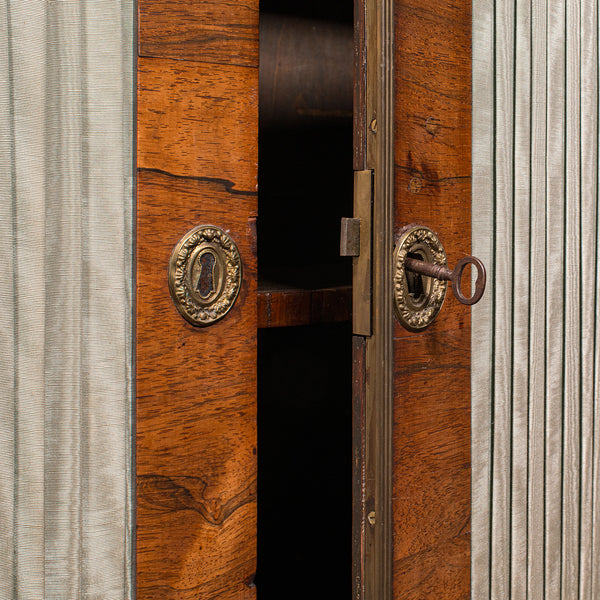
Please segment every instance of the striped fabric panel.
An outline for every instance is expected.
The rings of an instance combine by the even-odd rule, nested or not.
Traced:
[[[132,262],[133,1],[49,2],[45,0],[6,0],[0,3],[0,194],[0,552],[0,598],[121,600],[131,597],[131,550]]]
[[[474,4],[473,250],[489,266],[491,282],[486,299],[473,310],[473,521],[472,600],[590,600],[600,595],[599,522],[600,417],[598,375],[599,364],[598,213],[598,0],[517,0],[510,2],[479,0]]]

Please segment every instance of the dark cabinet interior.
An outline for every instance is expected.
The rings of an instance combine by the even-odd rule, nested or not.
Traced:
[[[258,565],[255,582],[260,600],[307,598],[347,598],[351,584],[351,273],[351,259],[339,257],[339,219],[352,215],[353,198],[352,143],[353,2],[326,1],[261,1],[258,260],[259,264],[258,411]]]

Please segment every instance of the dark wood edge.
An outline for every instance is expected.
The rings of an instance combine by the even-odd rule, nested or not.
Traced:
[[[366,338],[361,336],[353,336],[353,375],[352,428],[353,459],[352,466],[352,500],[353,504],[352,531],[352,600],[364,600],[365,568],[365,553],[366,531],[368,526],[366,500],[366,466],[365,462],[366,444]]]
[[[366,339],[366,447],[365,451],[366,485],[366,511],[375,511],[375,524],[368,527],[366,531],[364,584],[365,600],[379,600],[392,598],[392,434],[393,412],[393,349],[392,262],[394,211],[394,134],[393,54],[394,34],[394,0],[367,0],[367,78],[369,89],[367,102],[368,114],[374,114],[378,123],[375,131],[369,129],[367,133],[367,165],[374,171],[373,223],[373,335]]]
[[[367,107],[366,96],[367,72],[366,18],[366,0],[354,0],[354,74],[353,97],[353,130],[354,134],[353,149],[353,170],[358,171],[366,170]]]

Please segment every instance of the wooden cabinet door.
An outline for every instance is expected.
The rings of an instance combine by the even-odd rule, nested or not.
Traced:
[[[256,248],[258,101],[258,1],[139,0],[137,142],[137,412],[136,419],[137,519],[136,563],[138,599],[239,599],[255,597],[256,543],[256,393],[257,303]],[[438,232],[451,265],[470,251],[470,4],[464,0],[356,0],[355,170],[373,173],[372,331],[354,337],[354,559],[353,596],[356,600],[413,599],[464,599],[469,597],[470,495],[470,311],[449,295],[438,319],[423,333],[408,333],[394,320],[392,305],[392,255],[395,235],[407,224],[420,223]],[[244,274],[240,294],[228,317],[209,327],[193,327],[179,315],[168,294],[167,268],[171,251],[185,233],[200,224],[216,225],[231,235],[240,250]]]
[[[447,253],[450,267],[471,251],[471,2],[463,0],[392,0],[357,3],[359,38],[366,38],[366,54],[357,56],[363,89],[358,91],[358,134],[355,138],[355,170],[373,170],[373,335],[354,337],[355,383],[354,392],[354,599],[464,600],[470,597],[470,308],[459,303],[449,289],[442,311],[428,328],[416,334],[404,329],[392,315],[392,252],[400,230],[411,224],[425,225],[437,233]]]
[[[394,392],[392,439],[393,599],[467,599],[470,595],[470,521],[471,499],[470,440],[470,341],[470,307],[459,303],[449,289],[444,305],[433,324],[422,334],[412,334],[396,324],[394,334]],[[395,118],[395,231],[411,222],[426,225],[437,233],[446,250],[450,268],[471,251],[471,3],[463,0],[423,2],[407,0],[395,4]]]
[[[256,553],[256,256],[258,76],[258,1],[139,0],[137,139],[137,403],[136,423],[137,513],[137,599],[253,599]],[[195,327],[181,317],[171,300],[166,276],[171,251],[186,232],[203,223],[218,226],[231,236],[240,250],[244,280],[237,300],[227,317],[208,327]]]

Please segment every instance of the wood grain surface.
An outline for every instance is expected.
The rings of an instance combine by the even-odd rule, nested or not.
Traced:
[[[186,3],[174,1],[140,2],[140,48],[150,56],[138,60],[137,303],[137,422],[136,443],[137,487],[137,599],[249,599],[255,597],[256,539],[256,265],[257,89],[257,3]],[[223,320],[207,328],[194,328],[177,313],[168,293],[167,267],[171,250],[186,232],[199,224],[214,224],[226,230],[238,244],[243,264],[243,285],[235,306]],[[229,36],[233,22],[248,34],[248,39],[212,43],[210,52],[203,46],[209,25]],[[245,61],[231,61],[237,47]]]
[[[367,92],[366,88],[367,80],[367,49],[366,45],[367,31],[366,0],[354,0],[354,70],[353,101],[353,168],[355,172],[367,169],[366,143],[367,129]]]
[[[262,328],[295,326],[346,321],[352,319],[352,286],[345,286],[311,289],[295,288],[260,282],[258,292],[258,327]]]
[[[140,56],[150,57],[157,56],[196,61],[200,59],[205,63],[227,64],[254,67],[258,66],[258,2],[210,0],[195,1],[185,0],[138,0],[139,35],[138,44]]]
[[[432,326],[421,333],[410,333],[396,323],[394,346],[395,353],[393,447],[393,597],[397,600],[434,598],[438,600],[467,600],[470,589],[470,309],[458,303],[449,291],[444,307]],[[398,0],[395,9],[395,231],[413,223],[426,225],[438,233],[451,265],[470,251],[471,137],[471,2],[464,0],[437,0],[425,3],[414,0]]]
[[[366,351],[366,339],[362,336],[353,336],[352,351],[353,386],[352,411],[352,500],[353,506],[352,529],[352,600],[361,600],[365,599],[366,575],[366,565],[368,514],[374,507],[367,505],[367,477],[366,452],[367,440],[366,395],[367,362]]]
[[[256,113],[258,104],[257,69],[225,65],[217,67],[213,64],[157,58],[140,58],[138,62],[138,166],[166,172],[179,176],[200,177],[227,181],[238,191],[256,191],[257,139]]]

